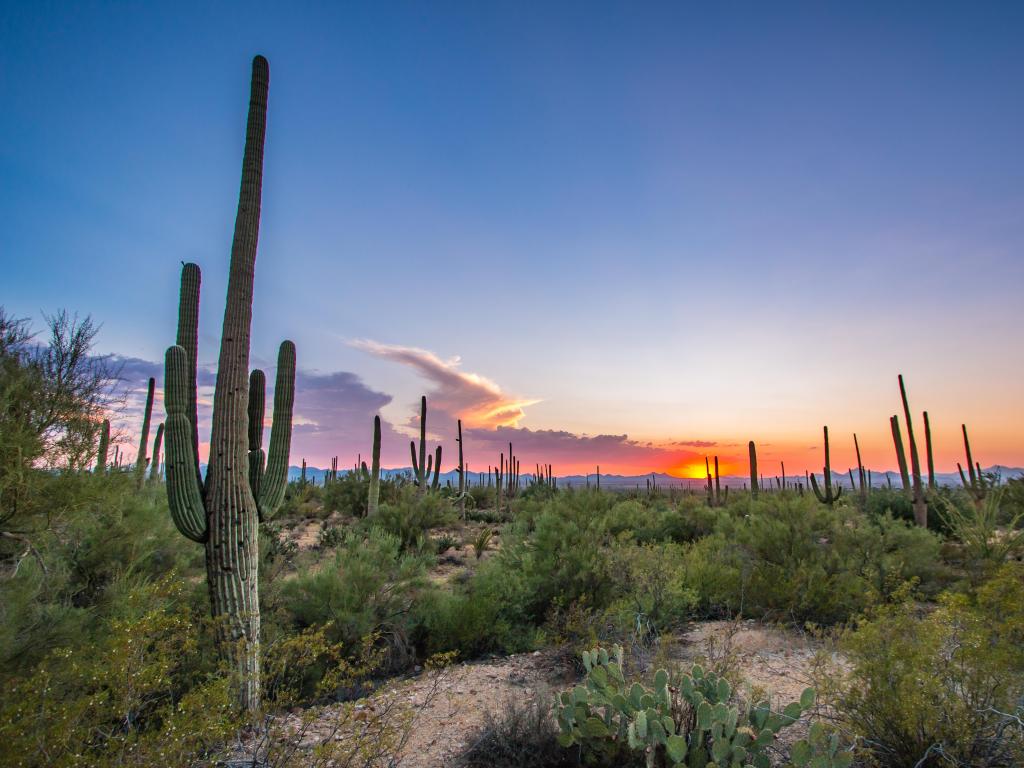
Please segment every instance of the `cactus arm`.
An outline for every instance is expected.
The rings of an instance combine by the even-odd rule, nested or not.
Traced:
[[[182,269],[179,299],[179,311],[176,344],[186,351],[188,362],[188,402],[186,414],[190,424],[195,464],[194,471],[201,484],[202,480],[198,461],[199,445],[197,410],[198,403],[197,386],[198,326],[201,273],[199,266],[193,263],[185,263]]]
[[[910,483],[904,446],[899,425],[898,416],[893,415],[890,419],[892,433],[897,455],[898,465],[900,472],[903,490],[908,494],[910,491]]]
[[[433,490],[437,490],[439,486],[439,478],[442,454],[442,446],[438,445],[436,449],[436,456],[434,462],[434,469],[432,487]]]
[[[815,495],[820,503],[824,504],[828,503],[826,496],[821,491],[814,474],[812,472],[809,477],[811,487]]]
[[[930,489],[935,490],[937,487],[937,481],[935,473],[931,433],[929,416],[927,411],[923,411],[925,434],[926,452],[927,468],[929,480],[928,484]]]
[[[295,388],[296,352],[294,343],[286,339],[280,346],[275,384],[273,420],[265,470],[260,485],[257,497],[257,505],[261,519],[267,519],[275,513],[283,500],[287,483],[287,477],[293,422],[293,412]]]
[[[173,346],[167,350],[165,358],[165,402],[167,413],[165,422],[167,491],[169,508],[175,525],[186,538],[199,543],[206,542],[208,535],[207,515],[204,506],[201,487],[194,471],[195,461],[193,452],[191,423],[188,416],[188,355],[181,346]]]
[[[254,496],[258,499],[265,467],[265,456],[262,448],[265,406],[265,375],[262,370],[254,369],[249,375],[248,428],[248,444],[249,484]]]
[[[415,441],[410,441],[410,447],[414,481],[419,486],[420,472],[416,452],[416,448]]]
[[[978,484],[978,479],[975,474],[975,463],[973,459],[965,423],[962,425],[962,430],[967,461],[967,465],[970,478],[970,484],[971,488],[976,488]]]
[[[374,417],[374,428],[372,462],[367,510],[367,515],[372,516],[376,514],[378,510],[380,478],[381,423],[379,414]]]
[[[160,465],[162,441],[165,429],[164,423],[162,421],[158,426],[154,444],[153,455],[151,463],[150,474],[150,481],[157,481],[160,477]]]

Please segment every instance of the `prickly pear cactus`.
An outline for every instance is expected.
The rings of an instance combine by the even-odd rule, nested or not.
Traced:
[[[583,684],[558,695],[555,706],[560,731],[559,740],[564,747],[579,745],[583,753],[608,755],[625,746],[631,752],[643,753],[648,768],[667,766],[691,768],[739,768],[746,766],[769,768],[768,748],[774,744],[780,731],[796,722],[815,703],[814,689],[806,688],[799,702],[790,703],[780,712],[774,712],[766,702],[741,707],[730,702],[733,691],[728,681],[697,665],[673,682],[665,670],[656,671],[651,689],[638,682],[628,683],[623,673],[623,652],[620,645],[610,650],[598,647],[582,654],[587,675]],[[838,745],[826,739],[827,743],[798,742],[798,758],[809,757],[797,767],[813,765],[826,754],[837,755]],[[820,763],[827,767],[846,768],[840,763]]]

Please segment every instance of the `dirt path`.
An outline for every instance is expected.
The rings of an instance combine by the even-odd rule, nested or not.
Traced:
[[[414,726],[396,764],[400,768],[435,768],[452,764],[478,735],[487,711],[496,712],[509,697],[527,700],[541,691],[561,689],[575,683],[574,672],[566,667],[564,653],[550,650],[453,665],[439,671],[430,671],[383,687],[357,706],[373,711],[396,705],[415,714]],[[744,695],[769,695],[774,706],[797,700],[809,681],[813,659],[818,647],[812,638],[797,632],[746,622],[707,622],[696,624],[669,649],[666,661],[687,665],[700,658],[729,656],[741,679],[740,688]],[[334,707],[327,706],[318,715],[318,721],[326,724],[338,719]],[[804,729],[796,726],[785,741],[798,738]],[[315,741],[319,730],[315,724],[306,736]]]

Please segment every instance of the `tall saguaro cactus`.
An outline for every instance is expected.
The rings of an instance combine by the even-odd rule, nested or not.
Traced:
[[[427,456],[426,424],[427,408],[427,401],[426,396],[421,396],[421,405],[419,453],[418,461],[415,441],[410,441],[414,480],[420,494],[426,493],[429,481],[432,490],[436,490],[439,485],[439,478],[442,448],[438,445],[434,456]],[[431,483],[430,476],[433,469],[433,479]]]
[[[927,505],[925,500],[922,479],[921,465],[914,433],[911,413],[902,374],[898,374],[898,381],[906,424],[911,463],[912,479],[912,500],[915,520],[916,524],[922,527],[927,527]]]
[[[196,265],[184,265],[177,344],[167,350],[165,381],[168,503],[175,523],[184,536],[205,545],[208,587],[213,615],[219,622],[222,646],[236,671],[238,703],[244,711],[259,707],[260,685],[259,652],[258,550],[257,527],[260,516],[269,516],[280,502],[286,481],[294,392],[295,348],[291,341],[282,342],[279,352],[273,423],[268,459],[263,469],[261,439],[251,421],[262,427],[262,414],[255,405],[250,413],[249,362],[254,273],[259,227],[269,71],[267,60],[260,55],[253,59],[251,89],[242,176],[232,249],[214,400],[210,452],[205,487],[198,475],[196,408],[197,327],[200,274]],[[256,488],[250,485],[250,467],[255,467]]]
[[[757,464],[756,447],[754,441],[749,441],[748,447],[749,455],[750,484],[751,494],[753,498],[757,498],[759,491]]]
[[[824,435],[824,493],[819,487],[814,473],[810,473],[809,480],[813,491],[819,502],[831,506],[842,496],[842,487],[838,484],[833,490],[832,481],[832,475],[830,459],[830,451],[828,433],[828,426],[823,427]]]
[[[147,456],[148,444],[155,390],[155,378],[150,377],[148,382],[147,397],[139,446],[135,467],[136,482],[141,486],[144,480],[148,461]]]
[[[379,414],[374,416],[374,426],[372,456],[372,465],[368,493],[367,516],[371,517],[377,514],[379,504],[380,470],[381,430],[381,423]]]
[[[110,441],[110,424],[109,420],[105,419],[102,421],[97,454],[96,473],[102,473],[106,472],[108,464],[108,456]]]

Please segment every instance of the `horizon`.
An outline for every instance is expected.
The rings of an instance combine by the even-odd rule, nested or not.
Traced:
[[[291,457],[322,465],[369,453],[373,414],[383,416],[382,464],[405,466],[421,393],[429,396],[429,445],[445,445],[444,469],[453,467],[455,420],[463,418],[470,468],[492,465],[511,438],[524,468],[549,462],[560,477],[600,465],[611,474],[665,473],[698,480],[705,456],[719,455],[723,474],[743,475],[751,439],[765,468],[786,461],[788,477],[822,469],[822,426],[828,424],[834,466],[852,466],[854,431],[866,465],[896,471],[888,416],[903,413],[895,376],[904,374],[920,446],[924,409],[931,419],[937,471],[951,474],[963,459],[962,422],[981,465],[1024,466],[1020,294],[1024,284],[1024,160],[1017,149],[1024,124],[1024,9],[1010,5],[891,11],[808,6],[729,12],[656,5],[629,14],[608,5],[600,16],[566,4],[529,12],[509,6],[445,6],[425,11],[307,8],[299,15],[262,9],[244,18],[220,8],[60,8],[41,4],[12,9],[1,49],[0,176],[9,192],[0,205],[7,310],[40,324],[40,312],[65,308],[102,322],[97,352],[119,356],[132,397],[119,422],[130,458],[146,377],[162,386],[163,350],[174,341],[179,263],[194,260],[204,271],[200,315],[201,435],[209,435],[209,405],[223,308],[250,58],[262,52],[272,65],[265,183],[256,278],[252,363],[272,376],[275,347],[283,337],[296,341],[299,365]]]

